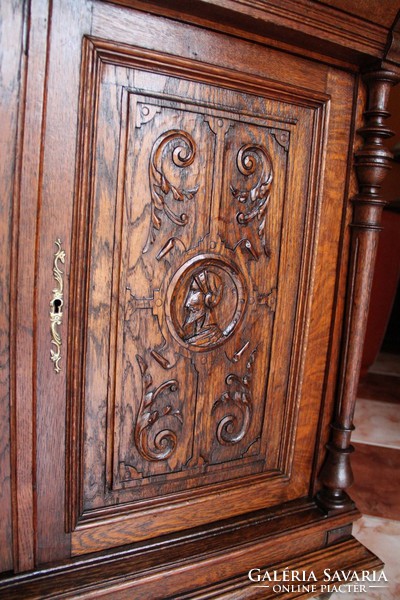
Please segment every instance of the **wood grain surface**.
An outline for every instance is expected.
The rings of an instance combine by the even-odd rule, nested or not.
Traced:
[[[167,597],[161,579],[168,574],[170,597],[260,597],[242,580],[251,556],[268,565],[328,560],[358,568],[380,564],[349,536],[357,512],[345,494],[353,402],[381,206],[377,189],[390,160],[384,145],[387,95],[397,76],[395,42],[384,70],[379,69],[389,37],[389,15],[373,24],[366,19],[364,3],[358,12],[308,0],[265,3],[201,0],[183,4],[177,1],[34,0],[3,6],[1,79],[6,90],[2,176],[0,287],[6,310],[1,317],[1,373],[0,517],[0,569],[16,573],[0,580],[0,588],[14,597],[47,597],[55,580],[61,592],[79,597]],[[341,437],[335,450],[347,455],[322,478],[328,500],[318,508],[313,498],[322,486],[319,476],[333,414]],[[55,285],[62,286],[62,314],[57,322],[58,369],[54,369],[52,317]],[[360,75],[369,65],[377,68],[363,77],[370,92],[368,106]],[[64,254],[55,282],[55,262],[59,246]],[[352,165],[355,146],[359,192]],[[35,568],[37,573],[16,575]]]
[[[0,37],[2,44],[0,55],[0,83],[2,90],[0,101],[2,159],[0,163],[1,201],[0,208],[0,294],[2,306],[0,317],[0,490],[0,561],[0,571],[11,570],[13,565],[12,530],[11,477],[10,410],[10,389],[12,369],[10,362],[10,303],[11,291],[10,252],[12,245],[12,234],[13,188],[17,169],[18,119],[18,107],[23,95],[23,77],[24,13],[19,8],[17,2],[11,2],[0,6]]]

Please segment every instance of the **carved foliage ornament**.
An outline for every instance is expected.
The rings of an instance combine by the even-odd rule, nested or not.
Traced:
[[[252,371],[257,349],[251,353],[246,365],[246,373],[241,377],[235,374],[229,374],[225,380],[229,390],[225,391],[214,404],[211,412],[214,413],[218,407],[236,407],[242,415],[240,421],[233,411],[225,415],[218,424],[216,434],[218,442],[222,445],[231,445],[236,444],[242,440],[248,431],[251,422],[252,412],[252,392],[251,387]]]
[[[149,179],[151,194],[151,220],[148,237],[143,252],[144,254],[150,249],[156,238],[156,232],[160,230],[162,223],[161,217],[163,213],[170,221],[179,226],[185,226],[189,219],[188,215],[184,212],[180,214],[174,212],[167,201],[171,199],[180,202],[193,199],[198,190],[199,186],[187,190],[181,189],[173,185],[164,174],[162,165],[164,152],[168,145],[171,149],[171,155],[173,164],[181,168],[185,168],[191,165],[195,159],[196,147],[193,138],[187,133],[181,130],[171,130],[161,135],[154,144],[152,149],[149,166]]]
[[[178,381],[174,379],[164,382],[156,389],[150,390],[153,383],[152,377],[148,372],[148,366],[142,357],[137,354],[136,358],[140,369],[142,381],[142,396],[138,416],[136,421],[134,434],[135,444],[142,457],[149,461],[156,461],[168,459],[172,455],[176,448],[177,444],[177,434],[169,428],[157,430],[156,424],[166,418],[171,417],[182,424],[183,420],[181,412],[177,409],[175,409],[169,404],[164,405],[161,410],[155,408],[157,401],[178,391],[179,386]]]
[[[273,170],[271,157],[265,148],[261,145],[249,144],[245,144],[240,149],[237,155],[237,167],[240,172],[248,178],[255,173],[258,167],[260,171],[258,179],[254,186],[249,190],[240,190],[231,186],[231,191],[234,198],[244,205],[242,210],[237,214],[237,220],[240,225],[247,225],[256,219],[259,221],[258,229],[258,233],[267,256],[269,255],[269,250],[266,245],[265,236],[265,231],[266,213],[270,198],[270,191],[273,179]]]

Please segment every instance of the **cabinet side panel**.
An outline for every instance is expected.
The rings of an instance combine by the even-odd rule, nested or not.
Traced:
[[[24,14],[21,3],[14,0],[0,5],[0,80],[2,91],[0,101],[0,119],[2,124],[0,138],[2,159],[0,163],[1,200],[0,207],[0,295],[3,309],[0,313],[0,524],[0,571],[7,571],[13,568],[12,549],[12,524],[10,462],[10,334],[10,258],[13,185],[17,159],[18,108],[21,90]]]

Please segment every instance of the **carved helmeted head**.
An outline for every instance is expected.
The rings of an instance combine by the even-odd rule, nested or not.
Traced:
[[[237,328],[244,314],[247,304],[247,290],[245,280],[241,272],[234,262],[213,254],[202,254],[191,258],[177,270],[168,287],[165,310],[167,325],[174,339],[190,351],[207,351],[223,344],[233,333]]]
[[[221,279],[214,271],[208,271],[204,269],[192,277],[190,285],[184,305],[186,314],[185,321],[183,326],[188,335],[198,334],[204,327],[209,326],[209,320],[210,314],[220,302],[223,294],[223,284]],[[190,326],[194,323],[194,327]]]

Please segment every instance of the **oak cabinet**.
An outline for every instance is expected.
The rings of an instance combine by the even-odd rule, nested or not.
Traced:
[[[380,562],[351,537],[351,524],[358,512],[344,491],[352,479],[349,463],[351,418],[379,217],[379,182],[390,161],[384,146],[387,91],[397,78],[395,61],[368,74],[369,102],[356,160],[359,194],[353,169],[355,129],[361,127],[366,95],[358,73],[371,50],[360,51],[357,38],[346,62],[339,44],[322,46],[319,54],[294,34],[290,47],[277,36],[264,37],[231,3],[196,2],[183,14],[177,4],[85,2],[32,2],[29,15],[16,11],[13,18],[30,21],[29,47],[16,94],[25,107],[7,157],[17,157],[11,280],[11,454],[11,484],[2,509],[9,525],[1,555],[6,573],[0,586],[12,597],[47,597],[54,585],[62,594],[112,598],[263,597],[245,575],[252,566],[316,564],[315,568],[377,566]],[[225,26],[217,11],[228,11],[237,21]],[[357,205],[352,218],[351,196]]]
[[[308,397],[300,416],[295,408],[301,394],[299,378],[306,345],[307,308],[299,312],[301,298],[309,306],[313,296],[310,281],[319,249],[304,225],[308,220],[316,231],[323,184],[317,168],[322,136],[326,134],[326,98],[307,98],[306,92],[285,101],[265,83],[264,96],[249,94],[240,74],[226,73],[230,87],[222,87],[223,70],[212,85],[203,83],[200,63],[197,76],[183,79],[179,67],[153,51],[145,68],[141,61],[142,49],[123,48],[86,39],[85,58],[90,66],[82,87],[92,92],[85,98],[79,181],[71,248],[66,251],[76,258],[70,274],[74,306],[68,311],[74,344],[70,347],[71,386],[67,456],[70,462],[66,502],[70,503],[73,546],[78,553],[109,546],[108,528],[100,523],[106,513],[113,517],[145,506],[127,527],[127,517],[113,523],[126,541],[166,532],[164,509],[177,517],[169,529],[179,529],[209,521],[212,514],[220,518],[308,495],[314,442],[318,424],[318,400]],[[97,521],[100,508],[99,534],[84,528],[85,520]],[[325,291],[332,305],[333,286]],[[174,42],[183,34],[175,25]],[[299,418],[305,434],[298,439]],[[317,340],[323,354],[326,340]],[[192,64],[187,58],[186,73]],[[330,258],[334,270],[335,253]]]

